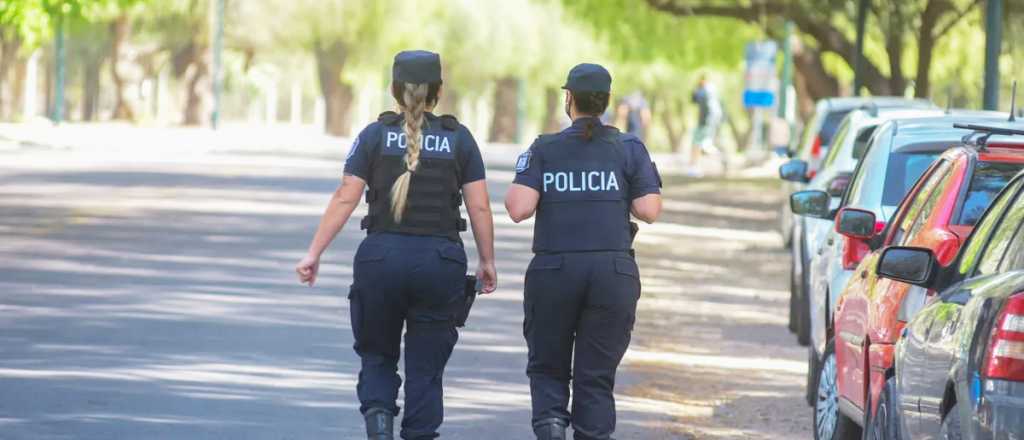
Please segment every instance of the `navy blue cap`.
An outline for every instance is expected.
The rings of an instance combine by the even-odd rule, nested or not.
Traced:
[[[612,79],[610,73],[603,67],[597,64],[588,63],[584,63],[576,66],[570,70],[565,85],[561,88],[573,91],[588,92],[599,92],[610,93],[610,88]]]
[[[441,82],[441,69],[440,56],[432,52],[422,50],[401,51],[394,57],[393,72],[393,80],[406,83],[422,84],[423,83],[436,83]]]

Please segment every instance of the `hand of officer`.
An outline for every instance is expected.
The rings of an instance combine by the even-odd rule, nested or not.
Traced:
[[[319,258],[311,255],[306,255],[296,266],[296,271],[299,277],[300,283],[306,284],[310,286],[313,286],[316,280],[320,263]]]
[[[485,294],[493,293],[496,289],[497,283],[497,278],[495,264],[492,262],[486,263],[482,262],[478,264],[477,277],[481,282],[482,288],[480,293]]]

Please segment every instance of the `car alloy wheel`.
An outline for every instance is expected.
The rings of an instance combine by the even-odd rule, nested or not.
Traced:
[[[895,378],[888,378],[880,394],[878,404],[873,417],[870,417],[868,424],[868,440],[900,440],[900,435],[897,418],[895,399]]]
[[[818,376],[817,398],[815,406],[815,432],[817,440],[830,440],[834,438],[838,416],[838,391],[836,385],[836,377],[837,367],[834,353],[829,352],[820,364],[820,370]]]

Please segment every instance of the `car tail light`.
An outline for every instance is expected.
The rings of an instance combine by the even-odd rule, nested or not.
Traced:
[[[875,234],[881,233],[885,228],[886,226],[886,222],[884,221],[878,220],[880,221],[876,221],[875,228]]]
[[[999,379],[1015,381],[1024,381],[1024,291],[1011,297],[1007,302],[997,319],[991,335],[985,374],[989,379]]]
[[[819,136],[815,136],[814,140],[812,144],[810,153],[812,158],[816,159],[820,157],[822,150],[822,143],[820,135]]]

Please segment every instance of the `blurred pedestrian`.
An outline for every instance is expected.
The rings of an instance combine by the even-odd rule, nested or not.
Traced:
[[[700,75],[697,87],[692,94],[691,101],[698,105],[699,113],[691,149],[691,164],[699,174],[700,159],[703,152],[719,152],[716,145],[718,130],[722,122],[724,114],[717,87],[707,79],[705,75]]]
[[[621,100],[617,108],[618,121],[622,121],[620,126],[624,126],[626,133],[633,135],[642,141],[646,139],[647,131],[651,123],[652,114],[648,103],[640,91],[635,91]]]
[[[458,337],[454,318],[465,302],[465,276],[467,259],[459,233],[467,228],[458,208],[465,199],[479,254],[478,274],[484,294],[496,290],[492,218],[481,153],[471,133],[452,116],[436,116],[431,113],[441,94],[441,67],[439,55],[424,51],[405,51],[396,55],[393,67],[392,94],[403,113],[385,112],[356,137],[345,164],[343,181],[327,208],[306,257],[295,267],[301,282],[314,285],[322,253],[345,224],[363,196],[364,187],[369,207],[361,226],[369,232],[355,254],[352,286],[349,295],[354,347],[362,362],[357,388],[369,440],[393,440],[393,422],[399,411],[396,401],[402,381],[397,372],[403,327],[405,327],[405,415],[402,421],[401,439],[433,439],[443,420],[442,375]]]
[[[607,70],[596,64],[580,64],[570,71],[566,84],[565,110],[574,123],[560,133],[540,136],[517,161],[516,176],[506,198],[506,208],[513,221],[520,222],[536,214],[533,245],[535,256],[526,271],[524,301],[524,334],[529,349],[527,373],[530,379],[533,430],[539,440],[565,440],[567,426],[571,424],[577,440],[608,440],[615,429],[616,417],[613,390],[617,368],[629,344],[641,287],[638,267],[631,251],[634,229],[629,214],[651,224],[661,212],[660,178],[644,144],[638,138],[601,123],[599,118],[609,105],[611,77]],[[569,411],[571,385],[572,407]]]

